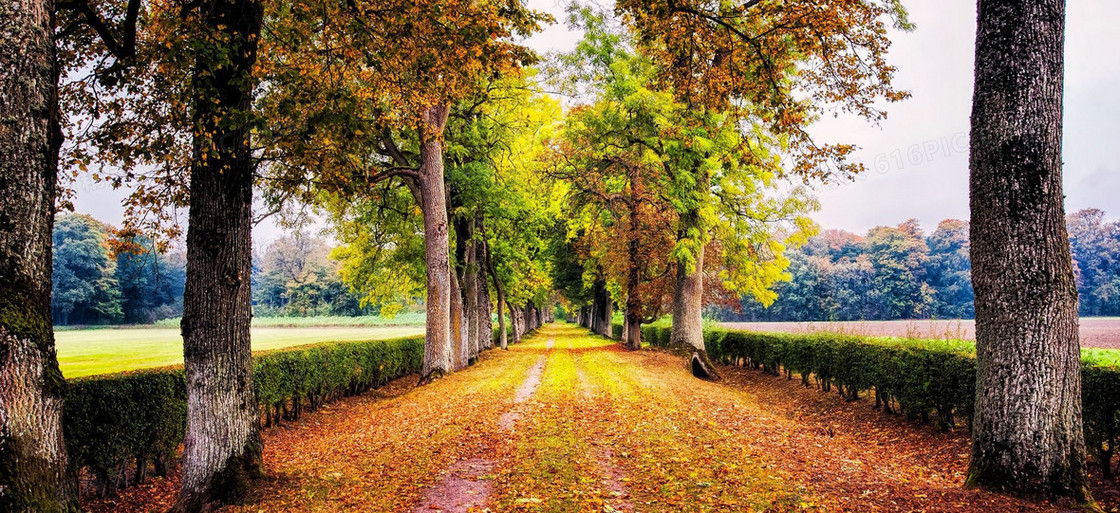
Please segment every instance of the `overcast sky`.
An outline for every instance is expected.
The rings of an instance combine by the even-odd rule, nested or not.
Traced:
[[[975,24],[975,3],[970,1],[903,0],[917,29],[909,33],[895,33],[889,59],[898,69],[894,83],[914,95],[909,100],[889,106],[889,118],[877,128],[855,118],[825,119],[813,131],[819,141],[854,143],[861,147],[858,157],[870,171],[853,183],[817,190],[823,209],[814,217],[822,227],[861,232],[878,225],[893,225],[914,217],[929,231],[944,218],[968,219],[968,132],[971,97]],[[1120,32],[1114,29],[1120,18],[1120,5],[1114,0],[1073,0],[1068,3],[1066,59],[1064,174],[1067,212],[1090,207],[1105,210],[1111,220],[1120,216],[1120,86]],[[552,13],[559,21],[528,40],[528,44],[541,52],[572,49],[580,35],[564,26],[563,0],[528,0],[531,7]],[[84,182],[77,184],[76,209],[116,225],[121,220],[120,193]],[[277,229],[268,223],[257,227],[254,239],[263,242],[276,237]]]

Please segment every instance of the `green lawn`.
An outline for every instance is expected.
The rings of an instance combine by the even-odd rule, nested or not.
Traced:
[[[182,364],[182,345],[179,328],[117,328],[59,331],[55,333],[59,363],[65,377],[70,378],[145,368]],[[261,351],[331,341],[353,341],[387,339],[420,334],[424,332],[424,326],[400,327],[252,327],[253,351]]]

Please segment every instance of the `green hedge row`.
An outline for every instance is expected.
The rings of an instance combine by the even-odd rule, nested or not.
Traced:
[[[95,478],[97,491],[102,495],[145,480],[150,468],[158,475],[165,475],[184,437],[186,417],[186,392],[182,368],[147,370],[69,380],[67,397],[64,406],[64,432],[69,455],[76,469],[86,469]],[[423,336],[390,340],[332,343],[280,350],[254,355],[253,368],[257,400],[265,426],[297,418],[305,408],[315,409],[323,403],[378,387],[394,379],[420,370],[423,356]],[[496,326],[493,331],[495,344],[499,341],[500,333]],[[507,325],[507,331],[512,343],[512,327]]]
[[[183,370],[178,368],[149,370],[69,380],[64,409],[64,432],[69,455],[76,469],[87,469],[97,481],[97,490],[102,494],[142,481],[152,465],[158,475],[165,473],[184,436],[186,417],[186,393]],[[389,381],[420,370],[423,356],[423,337],[407,337],[393,340],[331,343],[255,355],[253,361],[254,382],[259,407],[266,424],[297,418],[305,405],[314,409],[325,402],[371,389]]]
[[[802,383],[829,391],[835,388],[842,397],[853,401],[863,393],[873,394],[876,406],[888,412],[902,413],[913,419],[936,420],[943,429],[971,421],[975,392],[976,361],[974,344],[966,341],[921,340],[863,337],[829,333],[797,334],[756,333],[715,328],[704,330],[705,345],[711,359],[721,363],[753,367],[774,375],[799,376]],[[1117,353],[1086,349],[1083,353],[1082,382],[1083,419],[1087,445],[1106,475],[1110,474],[1114,450],[1120,442],[1120,368],[1117,364]],[[642,327],[642,340],[654,346],[667,346],[670,338],[671,325],[661,322]],[[614,324],[615,337],[621,336],[621,324]]]

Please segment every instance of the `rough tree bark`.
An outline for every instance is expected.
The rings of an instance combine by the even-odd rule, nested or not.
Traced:
[[[451,228],[457,233],[453,252],[454,260],[451,265],[451,315],[450,319],[453,351],[454,355],[453,369],[460,370],[468,365],[470,358],[470,331],[471,311],[467,302],[471,300],[463,286],[469,285],[466,275],[467,245],[470,235],[465,227],[461,229],[462,219],[453,217],[451,211],[459,205],[453,188],[449,188],[448,217],[451,221]]]
[[[250,335],[251,307],[251,215],[254,163],[250,147],[250,128],[242,119],[252,108],[253,90],[252,74],[262,20],[262,6],[253,0],[211,0],[199,6],[206,28],[222,37],[207,38],[211,45],[198,50],[191,86],[193,92],[194,154],[191,164],[189,221],[187,239],[187,273],[182,330],[187,391],[187,420],[181,488],[174,510],[184,512],[207,511],[217,505],[240,501],[248,491],[250,479],[260,474],[261,443],[252,377]]]
[[[61,142],[58,115],[58,84],[54,38],[53,0],[16,0],[0,4],[0,511],[23,512],[50,512],[77,511],[76,489],[68,473],[68,463],[62,433],[62,394],[65,384],[56,359],[50,309],[52,257],[51,249],[58,153]]]
[[[702,327],[703,268],[704,262],[703,250],[697,252],[694,271],[689,272],[686,266],[678,264],[672,304],[672,324],[670,342],[672,346],[685,347],[700,351],[705,351]],[[689,215],[682,215],[681,224],[686,226],[690,224],[688,220]]]
[[[1063,74],[1064,0],[979,0],[970,160],[972,280],[976,296],[977,386],[969,485],[1023,495],[1050,493],[1089,503],[1081,413],[1081,391],[1076,287],[1064,218],[1061,160]]]
[[[425,382],[451,371],[453,363],[451,328],[451,275],[447,202],[444,178],[442,137],[449,111],[448,105],[437,105],[425,109],[421,116],[420,131],[421,164],[419,170],[419,177],[425,237],[425,253],[427,281],[425,351],[420,380]]]
[[[627,335],[626,346],[631,349],[640,350],[642,346],[640,325],[642,320],[641,303],[638,291],[641,275],[640,237],[638,223],[639,213],[639,203],[636,199],[641,197],[641,184],[639,171],[637,166],[631,166],[628,176],[631,188],[631,199],[628,204],[629,216],[629,227],[627,253],[628,262],[626,300],[624,319]]]
[[[707,355],[703,337],[702,306],[704,252],[702,248],[696,256],[695,269],[690,273],[684,265],[678,264],[672,306],[672,323],[670,339],[670,347],[691,351],[690,368],[695,377],[717,380],[719,376],[714,364]]]
[[[477,242],[474,238],[475,227],[474,216],[470,218],[456,218],[453,223],[456,234],[456,268],[461,286],[461,291],[463,310],[463,320],[465,337],[464,342],[464,362],[468,362],[479,354],[480,343],[479,336],[480,332],[478,290]]]

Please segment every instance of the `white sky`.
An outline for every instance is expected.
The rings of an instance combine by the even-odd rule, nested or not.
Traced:
[[[912,99],[889,106],[889,118],[877,128],[855,118],[825,119],[813,131],[818,141],[853,143],[861,147],[858,157],[870,171],[855,182],[817,191],[823,209],[814,217],[822,227],[862,232],[876,225],[893,225],[914,217],[929,231],[943,218],[968,218],[968,132],[971,100],[976,3],[969,1],[903,0],[917,28],[913,32],[894,34],[889,61],[899,68],[894,84],[913,93]],[[1067,19],[1064,173],[1067,212],[1090,207],[1104,209],[1112,220],[1120,216],[1120,163],[1117,159],[1120,140],[1120,31],[1114,30],[1120,19],[1120,5],[1113,0],[1070,0]],[[530,38],[527,44],[541,52],[570,50],[581,36],[564,25],[564,0],[529,0],[530,7],[552,13],[558,22]],[[123,193],[84,180],[77,185],[76,210],[118,225],[124,212],[120,205]],[[256,228],[254,239],[262,243],[278,236],[278,229],[267,221]]]

